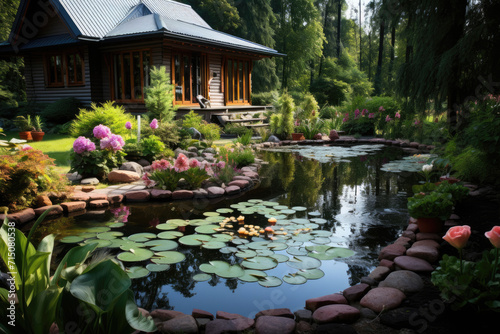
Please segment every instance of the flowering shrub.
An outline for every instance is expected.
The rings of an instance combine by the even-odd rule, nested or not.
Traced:
[[[73,146],[73,151],[78,154],[81,154],[85,152],[91,152],[95,150],[96,148],[95,144],[89,139],[86,138],[82,136],[80,136],[74,141]]]
[[[125,143],[123,139],[120,135],[110,134],[109,136],[101,139],[100,144],[100,148],[103,150],[110,150],[114,152],[121,151]]]
[[[155,119],[154,118],[150,124],[150,128],[153,130],[156,130],[158,127],[158,122],[156,118]]]
[[[101,124],[100,124],[93,129],[93,134],[95,138],[100,140],[108,137],[111,135],[111,131],[108,127]]]

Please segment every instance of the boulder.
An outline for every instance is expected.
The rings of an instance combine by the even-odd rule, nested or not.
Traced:
[[[394,270],[394,262],[386,259],[383,259],[379,262],[379,266],[384,266],[390,269],[391,271]]]
[[[262,317],[257,318],[255,326],[256,334],[274,334],[278,333],[283,334],[290,334],[294,333],[295,327],[295,321],[287,317],[264,316],[260,316]]]
[[[205,189],[201,188],[198,189],[194,190],[193,191],[194,197],[195,199],[206,198],[208,197],[208,193]]]
[[[120,170],[114,170],[109,173],[107,177],[108,177],[108,181],[111,183],[129,183],[134,182],[140,180],[140,175],[137,173],[132,171]]]
[[[434,269],[430,263],[422,259],[409,256],[401,256],[396,258],[395,257],[394,263],[395,261],[395,265],[402,269],[417,272],[430,272],[434,270]]]
[[[129,202],[145,202],[149,200],[150,198],[150,192],[146,190],[138,190],[136,191],[130,191],[126,193],[125,194],[125,200]]]
[[[438,261],[439,257],[439,253],[438,248],[430,246],[420,245],[416,245],[418,246],[413,245],[412,247],[408,249],[406,255],[418,258],[425,260],[430,263],[434,263]],[[428,240],[431,241],[433,240]]]
[[[377,266],[368,276],[370,277],[377,281],[381,281],[389,274],[391,270],[387,267],[383,266]]]
[[[48,209],[50,208],[51,209],[47,216],[49,216],[62,214],[63,212],[63,208],[59,205],[55,205],[53,206],[47,206],[41,207],[34,209],[35,214],[36,216],[40,216],[42,214]]]
[[[278,143],[280,142],[279,138],[275,137],[277,136],[272,135],[268,138],[267,142]]]
[[[232,195],[237,194],[241,192],[241,188],[237,186],[233,185],[234,186],[229,186],[225,188],[225,193],[228,195]]]
[[[48,206],[52,205],[52,201],[50,199],[47,195],[38,195],[36,199],[36,206],[39,207]]]
[[[65,202],[60,204],[60,205],[65,213],[77,212],[78,211],[85,210],[87,203],[84,201],[76,201],[72,202]]]
[[[171,199],[172,195],[172,192],[168,190],[156,189],[152,189],[150,190],[151,198],[154,199]]]
[[[249,187],[249,182],[245,180],[234,180],[230,182],[229,181],[228,186],[236,186],[242,189]]]
[[[240,333],[248,330],[254,326],[255,320],[243,317],[229,320],[221,319],[216,319],[206,324],[205,330],[205,334],[211,334],[234,333]]]
[[[408,231],[410,231],[416,233],[417,229],[418,231],[418,225],[416,223],[412,223],[408,225],[406,229]]]
[[[176,191],[172,192],[172,199],[175,200],[181,200],[190,199],[194,197],[194,193],[192,191],[188,190],[174,190]]]
[[[434,248],[439,249],[440,246],[439,243],[434,240],[428,239],[423,240],[417,241],[413,243],[412,247],[419,246],[433,247]]]
[[[89,193],[89,201],[100,200],[107,200],[108,195],[104,193],[100,193],[97,192],[93,193]]]
[[[154,318],[158,319],[161,321],[167,321],[177,317],[182,317],[186,315],[187,314],[182,313],[182,312],[170,310],[157,309],[150,312],[150,315]]]
[[[145,159],[140,159],[136,162],[144,168],[145,167],[150,166],[150,162]]]
[[[116,194],[114,195],[108,195],[107,199],[110,204],[118,204],[122,202],[124,198],[124,196],[120,194]]]
[[[165,333],[173,333],[194,334],[198,334],[198,326],[196,320],[190,315],[183,315],[185,316],[176,317],[162,323],[161,327],[159,326],[160,332]]]
[[[94,201],[90,201],[88,207],[90,209],[100,209],[105,208],[109,206],[109,204],[108,200],[92,200]]]
[[[13,220],[18,223],[20,224],[24,224],[34,219],[36,215],[34,210],[32,208],[28,208],[11,214],[8,214],[8,218],[9,220]]]
[[[417,233],[416,235],[416,239],[417,241],[426,240],[433,240],[437,242],[441,242],[442,241],[442,237],[439,235],[435,233]]]
[[[336,293],[336,294],[325,295],[325,296],[313,298],[306,300],[306,304],[305,308],[314,312],[314,311],[320,307],[332,304],[346,304],[348,303],[345,297],[341,294]]]
[[[223,196],[225,192],[223,188],[213,186],[206,189],[208,194],[208,198],[214,198]]]
[[[398,307],[406,297],[404,293],[397,289],[389,287],[378,287],[371,290],[361,299],[360,303],[363,307],[367,307],[377,313]]]
[[[402,237],[406,237],[412,240],[415,240],[416,238],[416,236],[414,232],[407,230],[402,233]]]
[[[81,180],[80,183],[80,184],[85,185],[92,185],[94,186],[99,184],[99,180],[97,178],[93,177],[91,178],[86,178]]]
[[[217,311],[216,314],[216,319],[232,320],[234,319],[247,318],[239,314],[226,312],[224,311]]]
[[[424,284],[422,279],[419,275],[414,272],[406,270],[401,270],[390,273],[384,281],[379,284],[379,287],[388,287],[395,288],[401,291],[406,295],[415,293],[422,290],[424,288]]]
[[[119,169],[125,171],[131,171],[137,173],[139,176],[140,177],[142,176],[144,172],[143,167],[142,165],[136,162],[130,162],[130,161],[122,164]]]
[[[350,302],[354,302],[359,300],[369,291],[370,287],[370,285],[362,283],[355,285],[348,288],[343,291],[343,296]]]
[[[262,316],[282,317],[286,317],[289,318],[294,319],[294,314],[287,308],[280,308],[278,309],[274,309],[264,310],[257,313],[255,317],[256,319]]]
[[[378,259],[380,260],[385,259],[392,261],[396,257],[404,255],[407,249],[403,246],[398,244],[392,244],[385,247],[380,251]]]
[[[352,323],[356,321],[360,316],[360,311],[354,307],[348,305],[340,304],[335,305],[329,305],[318,308],[313,314],[313,318],[314,322],[322,324],[323,323],[337,322],[346,323]]]
[[[79,201],[88,202],[90,198],[90,197],[87,193],[81,192],[75,192],[69,196],[69,199],[72,201]]]
[[[95,190],[97,188],[93,185],[85,185],[81,186],[81,191],[85,193],[89,193]]]
[[[196,308],[192,310],[192,316],[195,318],[207,318],[211,320],[215,319],[214,318],[213,314],[209,312],[203,310],[197,309]]]
[[[312,311],[304,309],[302,309],[294,312],[295,318],[297,322],[306,322],[310,323],[312,320]]]

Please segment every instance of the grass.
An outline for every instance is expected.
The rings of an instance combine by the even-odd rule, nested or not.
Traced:
[[[40,150],[51,158],[55,159],[56,168],[59,172],[65,174],[69,172],[70,166],[70,150],[75,139],[68,135],[52,134],[45,134],[43,140],[38,142],[29,141],[27,144],[36,149]],[[2,139],[9,140],[12,138],[16,138],[19,139],[19,136],[17,132],[5,132],[6,136],[4,138],[2,135]]]

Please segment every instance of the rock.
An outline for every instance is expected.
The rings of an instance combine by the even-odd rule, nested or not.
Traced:
[[[280,141],[276,136],[272,135],[268,138],[267,142],[279,143]]]
[[[208,198],[214,198],[223,196],[225,192],[223,188],[213,186],[206,189],[208,194]]]
[[[377,315],[374,311],[370,309],[365,307],[361,307],[360,312],[360,314],[362,318],[370,319],[374,319],[378,316]]]
[[[241,192],[241,188],[233,185],[234,186],[229,186],[225,188],[225,193],[228,195],[232,195],[237,194]]]
[[[388,287],[378,287],[371,290],[361,299],[360,304],[365,307],[369,308],[377,313],[398,307],[406,297],[404,293],[397,289]]]
[[[394,262],[386,259],[382,259],[379,263],[379,266],[384,266],[390,269],[390,270],[394,270]]]
[[[109,204],[108,200],[92,200],[94,201],[90,201],[88,207],[90,209],[100,209],[105,208],[109,206]]]
[[[156,318],[162,321],[167,321],[177,317],[181,317],[187,315],[183,313],[182,312],[170,310],[157,309],[150,312],[150,315],[154,318]]]
[[[332,294],[306,300],[306,304],[305,308],[314,312],[314,311],[320,307],[332,304],[346,304],[348,303],[346,299],[342,294],[336,293],[337,294]]]
[[[256,334],[274,334],[278,333],[283,334],[290,334],[294,333],[295,327],[295,320],[285,317],[261,316],[257,318],[255,325]]]
[[[172,192],[168,190],[155,189],[151,189],[153,190],[150,190],[151,198],[154,199],[171,199],[172,195]]]
[[[166,321],[162,323],[161,327],[159,327],[160,332],[165,333],[197,334],[198,332],[198,327],[197,323],[193,317],[189,315],[183,315],[185,316],[176,317],[170,320]]]
[[[375,286],[378,285],[378,281],[370,277],[366,276],[364,277],[362,277],[360,281],[362,283],[367,284],[371,286]]]
[[[397,266],[405,270],[409,270],[417,272],[430,272],[434,270],[434,269],[430,263],[422,259],[417,258],[409,256],[399,256],[401,257],[397,257],[394,261],[396,265]]]
[[[142,165],[136,162],[125,162],[120,166],[119,170],[127,171],[131,171],[137,173],[139,176],[140,177],[142,176],[144,172],[143,167]]]
[[[377,281],[381,281],[389,274],[391,270],[387,267],[383,266],[377,266],[368,276],[370,277]]]
[[[198,149],[196,147],[192,146],[188,147],[187,150],[189,152],[196,153],[196,154],[198,153]]]
[[[410,246],[411,239],[406,237],[400,237],[393,243],[396,244],[401,245],[407,248]]]
[[[205,189],[201,188],[198,189],[194,190],[193,189],[194,198],[197,199],[207,198],[208,197],[208,193]]]
[[[216,314],[216,319],[232,320],[234,319],[245,318],[247,318],[239,314],[232,313],[221,311],[217,311]]]
[[[380,260],[385,259],[392,261],[396,257],[404,255],[407,249],[403,246],[398,244],[392,244],[385,247],[380,251],[378,259]]]
[[[67,179],[71,182],[76,182],[81,180],[82,178],[83,177],[76,172],[73,173],[70,173],[66,174]]]
[[[69,213],[78,211],[83,210],[86,208],[86,202],[82,201],[75,201],[73,202],[65,202],[60,204],[60,205],[65,213]]]
[[[412,223],[408,225],[406,230],[408,231],[412,231],[410,232],[416,233],[417,229],[418,231],[418,225],[416,223]]]
[[[357,334],[357,332],[352,326],[347,324],[328,323],[326,324],[321,324],[317,326],[314,332],[316,334]]]
[[[120,194],[115,194],[117,195],[108,195],[107,199],[110,204],[118,204],[122,202],[124,198],[124,196]]]
[[[380,319],[381,324],[394,328],[398,329],[405,328],[414,328],[410,323],[410,317],[414,314],[418,314],[418,309],[410,307],[400,307],[402,308],[397,308],[381,314]],[[420,324],[419,322],[416,323]]]
[[[422,290],[424,288],[424,284],[422,278],[417,274],[411,271],[405,270],[401,270],[390,273],[384,281],[379,284],[379,287],[388,287],[395,288],[401,291],[406,295],[415,293]]]
[[[416,239],[417,241],[426,240],[433,240],[437,242],[441,242],[442,241],[442,237],[439,235],[435,233],[417,233],[416,235]]]
[[[29,208],[10,214],[8,214],[8,218],[9,220],[13,220],[18,223],[20,224],[24,224],[32,220],[36,217],[35,211],[31,208]]]
[[[302,309],[294,312],[295,317],[296,321],[301,322],[305,322],[303,321],[310,323],[312,320],[312,311],[304,309]]]
[[[35,214],[36,216],[40,216],[42,214],[48,209],[50,208],[51,209],[49,213],[48,212],[48,216],[58,215],[63,213],[63,208],[59,205],[56,205],[52,206],[47,206],[41,207],[34,209]]]
[[[97,193],[89,193],[89,201],[100,200],[107,200],[107,194],[103,193],[99,193],[95,192]]]
[[[99,180],[97,178],[93,177],[94,178],[86,178],[81,180],[80,183],[80,184],[85,185],[92,185],[94,186],[99,184]]]
[[[280,308],[278,309],[270,309],[261,311],[256,314],[255,319],[256,319],[262,316],[282,317],[286,317],[289,318],[294,319],[294,314],[287,308]]]
[[[259,174],[257,172],[247,171],[242,173],[244,174],[242,175],[249,177],[253,180],[258,180],[259,178]]]
[[[312,327],[313,326],[309,323],[311,322],[302,321],[298,321],[295,327],[295,333],[298,334],[309,334],[313,332]]]
[[[217,153],[215,149],[210,147],[211,148],[206,148],[203,150],[203,154],[204,153],[216,154]]]
[[[246,176],[245,176],[238,175],[233,178],[233,182],[235,180],[244,180],[249,182],[249,184],[252,184],[253,182],[251,178]]]
[[[408,249],[406,255],[418,258],[425,260],[430,263],[436,263],[439,258],[439,253],[438,248],[430,246],[420,245],[416,245],[418,246],[413,245],[412,247]]]
[[[36,199],[36,206],[39,207],[48,206],[52,205],[52,201],[50,199],[47,195],[38,195]]]
[[[109,182],[112,183],[129,183],[137,181],[140,179],[140,175],[138,173],[130,171],[120,170],[114,170],[109,173],[107,177]]]
[[[221,319],[216,319],[212,321],[207,324],[205,330],[205,334],[211,334],[234,333],[239,333],[250,329],[254,325],[255,321],[251,319],[243,317],[229,320]]]
[[[75,192],[69,196],[69,199],[72,201],[79,201],[88,202],[90,198],[91,197],[87,194],[82,192]]]
[[[329,305],[318,308],[313,314],[313,320],[317,323],[328,323],[333,322],[352,323],[356,321],[360,316],[359,310],[349,305],[338,304],[336,305]]]
[[[419,143],[417,142],[410,142],[409,145],[412,149],[413,148],[417,149],[419,147]]]
[[[329,134],[329,137],[331,141],[334,141],[339,139],[340,138],[336,130],[331,130]]]
[[[343,291],[343,296],[351,303],[359,300],[369,291],[370,287],[370,285],[362,283],[355,285],[348,288]]]
[[[199,331],[200,331],[204,332],[205,329],[207,324],[212,321],[210,320],[212,319],[204,318],[195,318]]]
[[[434,248],[439,249],[440,246],[439,243],[434,240],[426,239],[427,240],[422,240],[414,242],[412,246],[412,247],[419,246],[433,247]]]
[[[189,132],[190,132],[193,139],[202,140],[202,135],[196,128],[192,127],[190,129],[189,127]]]
[[[145,167],[150,166],[150,162],[145,159],[141,159],[137,161],[138,164],[144,168]]]
[[[242,189],[249,187],[249,182],[245,180],[234,180],[230,182],[229,181],[228,186],[236,186]]]
[[[195,318],[209,318],[207,319],[213,320],[214,318],[213,314],[209,312],[203,310],[197,309],[193,309],[192,312],[192,316]]]
[[[179,200],[190,199],[194,197],[194,193],[192,191],[188,190],[177,190],[173,192],[172,193],[172,199],[175,200]]]
[[[416,236],[414,232],[406,230],[402,233],[402,237],[406,237],[412,240],[415,240],[416,238]]]
[[[185,156],[186,155],[188,158],[195,158],[199,155],[197,153],[193,152],[186,152]]]
[[[138,190],[136,191],[130,191],[126,193],[125,194],[125,200],[129,202],[145,202],[149,200],[150,198],[150,192],[146,190]]]

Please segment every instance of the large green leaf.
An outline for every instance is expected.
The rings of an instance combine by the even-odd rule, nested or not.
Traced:
[[[38,334],[44,334],[48,333],[51,326],[55,319],[56,309],[62,289],[51,285],[49,288],[37,294],[28,306],[26,314],[28,322],[32,324],[33,333]]]
[[[125,317],[129,325],[136,330],[147,332],[153,332],[157,330],[156,326],[151,317],[144,317],[138,309],[137,305],[135,304],[133,292],[129,290],[122,296],[122,300],[126,298],[125,307]]]

